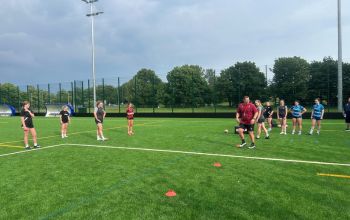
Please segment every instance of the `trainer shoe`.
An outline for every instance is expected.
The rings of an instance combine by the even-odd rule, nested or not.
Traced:
[[[260,139],[260,136],[256,136],[256,139]]]
[[[345,129],[345,131],[350,131],[350,129]]]
[[[299,130],[298,135],[301,135],[303,133],[300,131]]]
[[[34,146],[34,149],[36,149],[40,148],[40,144],[39,146],[38,144]]]
[[[285,132],[281,132],[280,135],[283,135],[284,133]]]
[[[246,142],[243,143],[239,145],[236,146],[239,148],[243,148],[246,144]]]
[[[247,148],[252,149],[256,148],[255,144],[254,143],[250,143],[252,144]]]
[[[270,128],[268,128],[269,133],[271,131],[273,130]]]
[[[25,150],[31,150],[31,147],[29,145],[28,147],[24,147]]]
[[[108,140],[108,138],[104,138],[104,137],[100,140],[104,141]]]
[[[265,139],[270,139],[270,136],[266,136]]]

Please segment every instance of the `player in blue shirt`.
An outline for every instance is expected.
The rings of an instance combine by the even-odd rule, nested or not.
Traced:
[[[302,115],[307,111],[306,108],[305,108],[298,103],[300,102],[296,100],[294,103],[294,104],[290,109],[290,111],[292,115],[293,129],[292,133],[294,136],[296,127],[298,124],[299,130],[298,134],[301,135],[302,131]]]
[[[323,120],[324,112],[324,107],[321,103],[320,105],[320,100],[321,99],[317,98],[315,100],[315,105],[313,105],[311,116],[312,124],[309,134],[312,135],[315,128],[317,122],[317,128],[318,126],[317,132],[318,136],[320,134],[321,124],[322,118]]]

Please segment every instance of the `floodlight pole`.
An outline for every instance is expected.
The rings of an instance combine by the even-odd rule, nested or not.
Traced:
[[[91,39],[92,57],[92,67],[93,93],[93,102],[94,108],[96,105],[96,83],[95,64],[95,51],[94,32],[94,16],[96,16],[103,13],[104,12],[93,12],[93,3],[99,1],[97,0],[81,0],[84,2],[88,4],[90,4],[90,13],[85,16],[91,17]]]
[[[342,66],[342,31],[341,12],[341,0],[338,0],[338,111],[342,111],[343,105],[343,84],[342,77],[343,79]]]

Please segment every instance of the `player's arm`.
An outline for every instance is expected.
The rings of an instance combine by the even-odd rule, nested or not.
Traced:
[[[106,114],[105,110],[104,113],[103,118],[105,118]]]
[[[101,121],[98,119],[96,111],[95,110],[94,115],[95,119],[99,122]]]
[[[258,110],[257,112],[257,116],[255,118],[255,114],[254,116],[255,120],[256,118],[260,118],[262,113],[262,110]]]
[[[270,117],[272,117],[274,112],[273,109],[270,114]]]
[[[29,109],[26,111],[28,111],[32,118],[36,117],[35,116],[33,112]]]
[[[239,111],[237,111],[236,116],[236,120],[239,124],[240,122],[240,115]]]
[[[23,129],[26,130],[27,128],[25,124],[24,116],[21,116],[21,121]]]
[[[258,117],[259,113],[259,111],[256,111],[254,115],[252,121],[251,119],[251,124],[255,124],[256,121]]]
[[[287,119],[288,113],[288,107],[287,106],[285,107],[286,109],[285,119]]]
[[[314,108],[311,113],[311,120],[313,118],[314,112]]]
[[[307,109],[305,108],[304,107],[301,113],[301,115],[305,113],[306,111],[307,113]]]
[[[279,114],[279,107],[277,110],[277,119],[280,119]]]
[[[60,123],[63,124],[62,118],[62,114],[60,114]]]

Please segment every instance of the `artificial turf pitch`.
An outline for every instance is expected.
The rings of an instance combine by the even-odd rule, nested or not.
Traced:
[[[60,139],[59,119],[38,117],[34,121],[42,149],[22,153],[22,133],[19,117],[0,119],[0,219],[245,219],[350,219],[350,179],[346,178],[350,173],[350,133],[345,133],[343,121],[337,120],[324,120],[321,135],[306,136],[306,132],[310,126],[310,120],[304,120],[304,134],[300,136],[290,134],[283,136],[279,135],[279,129],[274,129],[269,140],[258,140],[256,150],[240,149],[233,147],[241,141],[232,132],[235,122],[231,119],[181,119],[139,118],[135,119],[135,136],[128,137],[125,118],[105,118],[105,135],[110,140],[103,142],[97,142],[94,120],[90,118],[72,118],[67,139]],[[259,160],[262,158],[269,158],[306,161],[298,163],[290,161]],[[177,197],[166,197],[165,193],[171,188],[177,193]],[[319,173],[343,175],[338,177],[318,176]],[[328,162],[336,164],[311,164],[307,161]],[[213,167],[214,162],[220,162],[223,167]],[[230,129],[230,134],[223,133],[224,129]],[[228,157],[231,155],[244,157]]]

